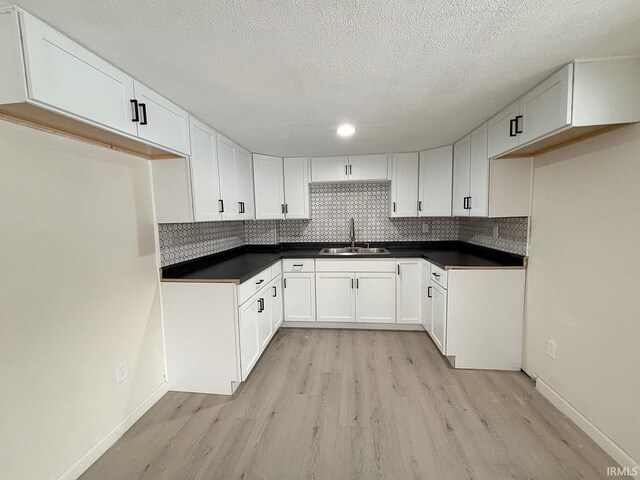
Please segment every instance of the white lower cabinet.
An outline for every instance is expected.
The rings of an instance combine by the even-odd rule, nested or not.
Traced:
[[[282,286],[282,279],[280,275],[270,284],[271,303],[272,309],[271,313],[272,335],[275,333],[282,324],[284,320],[284,310]]]
[[[396,295],[397,299],[397,323],[406,324],[422,324],[421,311],[421,270],[422,268],[420,259],[409,259],[407,260],[397,260],[397,267]]]
[[[239,322],[240,355],[241,371],[241,380],[244,381],[248,376],[255,365],[260,355],[261,350],[260,339],[260,331],[261,323],[265,316],[261,310],[262,299],[256,296],[251,300],[247,301],[240,309]]]
[[[384,273],[369,272],[365,273],[356,273],[356,279],[355,300],[356,322],[365,323],[395,323],[396,319],[395,315],[396,301],[394,292],[395,288],[395,273]]]
[[[432,339],[443,355],[447,355],[446,348],[447,320],[447,290],[432,281],[429,288],[432,309],[431,314],[431,328],[430,332]]]
[[[355,275],[352,273],[316,273],[316,280],[317,322],[354,322],[356,318],[355,285]]]
[[[422,320],[421,322],[424,328],[427,332],[431,332],[432,326],[432,310],[431,281],[431,264],[425,260],[421,260],[421,297],[422,301],[421,308],[422,308],[421,315]]]
[[[315,273],[311,272],[303,272],[301,273],[283,273],[284,305],[284,321],[293,322],[316,322],[316,300]]]

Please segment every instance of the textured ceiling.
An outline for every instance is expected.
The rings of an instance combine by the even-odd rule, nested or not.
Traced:
[[[578,58],[640,53],[640,0],[172,0],[16,0],[19,5],[139,79],[254,152],[282,155],[364,153],[417,150],[453,142],[566,62]],[[349,139],[338,138],[333,131],[338,124],[349,121],[357,127],[356,135]]]

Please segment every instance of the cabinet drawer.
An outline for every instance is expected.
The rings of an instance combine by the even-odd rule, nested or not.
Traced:
[[[278,262],[271,266],[271,279],[275,278],[282,273],[282,263],[283,262],[279,261]]]
[[[240,284],[238,288],[238,304],[241,305],[250,298],[257,292],[268,284],[271,280],[271,266],[246,281]]]
[[[300,272],[315,272],[315,263],[314,259],[284,259],[282,262],[282,270],[287,273]]]
[[[335,272],[379,272],[383,273],[390,272],[395,272],[395,259],[324,259],[316,261],[316,271]]]
[[[432,264],[431,267],[431,279],[436,283],[446,289],[448,285],[448,272],[437,266]]]

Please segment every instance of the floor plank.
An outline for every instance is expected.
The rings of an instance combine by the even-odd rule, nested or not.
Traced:
[[[521,372],[464,371],[451,369],[426,334],[416,332],[280,329],[250,376],[233,397],[169,392],[80,478],[84,480],[193,480],[380,479],[497,480],[506,479],[606,479],[606,467],[617,465],[607,454],[535,391],[532,382]]]

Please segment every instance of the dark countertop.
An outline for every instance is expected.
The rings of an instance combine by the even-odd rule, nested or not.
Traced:
[[[360,255],[347,257],[338,255],[318,255],[321,248],[329,246],[347,246],[342,243],[287,243],[276,245],[249,245],[161,268],[163,281],[242,283],[281,259],[294,258],[340,258],[344,259],[373,258],[423,258],[444,269],[473,269],[526,268],[526,257],[457,241],[443,241],[441,242],[417,242],[371,243],[371,247],[383,247],[389,250],[389,254]]]

